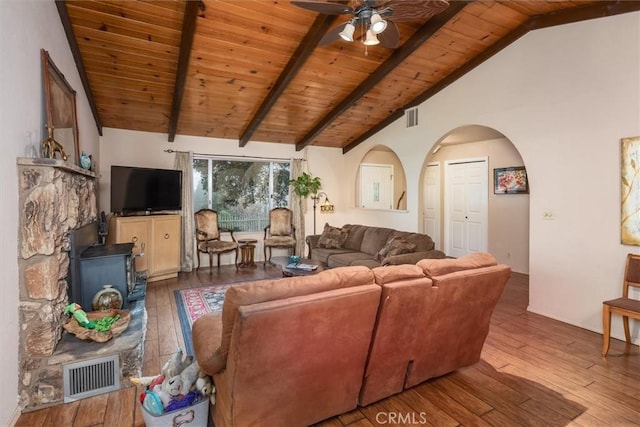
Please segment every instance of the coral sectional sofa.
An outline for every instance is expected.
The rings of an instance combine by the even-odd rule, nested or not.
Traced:
[[[434,243],[430,236],[425,234],[393,230],[389,228],[347,224],[340,228],[330,226],[326,224],[322,234],[307,236],[306,241],[309,248],[309,258],[331,268],[347,266],[362,265],[372,268],[383,265],[413,264],[422,259],[437,259],[446,257],[444,253],[434,249]]]
[[[275,425],[305,426],[387,397],[429,379],[478,362],[488,332],[491,315],[510,275],[510,267],[498,264],[490,254],[479,253],[456,259],[424,259],[415,264],[370,268],[359,266],[335,268],[310,276],[258,281],[230,287],[226,294],[222,313],[205,315],[194,323],[192,332],[196,359],[205,372],[213,376],[217,391],[214,419],[216,426]]]

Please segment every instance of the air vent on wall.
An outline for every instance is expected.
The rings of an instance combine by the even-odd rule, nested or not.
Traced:
[[[405,112],[406,116],[406,128],[408,128],[419,125],[418,124],[418,107],[414,107],[414,108],[407,109]]]
[[[64,404],[88,397],[110,392],[120,389],[120,378],[119,355],[113,355],[100,358],[82,361],[69,364],[63,365]]]

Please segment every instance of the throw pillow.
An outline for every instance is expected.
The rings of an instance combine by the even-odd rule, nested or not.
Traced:
[[[394,238],[389,240],[381,250],[377,253],[376,258],[379,262],[383,263],[387,258],[391,256],[409,253],[414,252],[416,247],[416,243],[411,243],[404,239],[397,237]]]
[[[323,232],[318,240],[317,247],[320,248],[337,249],[342,248],[348,236],[348,231],[337,227],[333,227],[326,223]]]

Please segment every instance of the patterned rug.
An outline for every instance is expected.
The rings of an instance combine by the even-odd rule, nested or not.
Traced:
[[[185,350],[186,354],[193,355],[193,348],[191,336],[191,326],[196,319],[205,314],[221,311],[224,300],[224,295],[227,289],[234,284],[225,284],[223,285],[215,285],[197,288],[182,289],[174,291],[182,331],[185,344]]]

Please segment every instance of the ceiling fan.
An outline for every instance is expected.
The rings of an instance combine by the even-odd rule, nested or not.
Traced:
[[[352,7],[344,3],[312,1],[291,1],[294,5],[302,8],[329,15],[354,15],[351,19],[331,29],[319,42],[321,46],[329,44],[340,39],[349,42],[354,42],[354,33],[356,38],[360,38],[365,46],[379,45],[389,48],[398,48],[400,39],[398,28],[395,22],[409,21],[420,19],[425,19],[446,9],[449,5],[448,0],[362,0]]]

